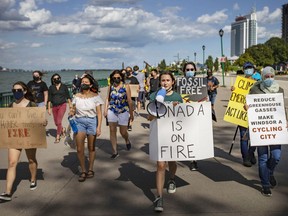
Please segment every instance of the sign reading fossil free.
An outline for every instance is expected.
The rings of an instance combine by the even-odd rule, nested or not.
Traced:
[[[184,103],[174,106],[171,104],[167,105],[167,112],[164,117],[154,120],[150,123],[149,151],[150,159],[157,161],[184,161],[199,160],[214,157],[214,152],[213,135],[211,113],[211,102],[200,102],[191,104]]]
[[[252,94],[246,96],[247,103],[249,107],[248,109],[249,131],[251,146],[279,145],[280,144],[288,144],[288,134],[286,126],[287,125],[284,105],[283,94],[281,93],[276,93],[274,94]]]
[[[21,149],[34,148],[47,148],[46,134],[46,130],[44,124],[46,120],[45,117],[46,112],[45,107],[27,107],[23,108],[0,108],[0,138],[1,136],[0,148],[17,148]]]
[[[224,120],[231,123],[242,126],[247,128],[248,127],[248,123],[247,112],[244,108],[244,104],[246,103],[246,96],[249,92],[252,85],[257,81],[250,79],[239,76],[238,75],[234,84],[234,90],[231,94],[227,109],[226,109],[224,117]]]

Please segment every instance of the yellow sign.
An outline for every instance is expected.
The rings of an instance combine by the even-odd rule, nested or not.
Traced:
[[[224,117],[224,120],[228,122],[248,128],[248,122],[247,111],[245,111],[244,106],[246,102],[246,95],[249,93],[250,89],[256,81],[252,79],[245,78],[238,75],[234,84],[234,90],[231,94],[227,109],[226,109]]]
[[[0,138],[1,136],[0,148],[15,148],[19,149],[38,148],[47,148],[46,134],[46,130],[44,125],[46,120],[45,115],[46,112],[45,107],[27,107],[23,108],[0,108]]]

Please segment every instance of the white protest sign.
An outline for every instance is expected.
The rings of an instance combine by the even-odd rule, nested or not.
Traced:
[[[199,160],[214,157],[214,149],[211,113],[211,102],[200,102],[198,103],[184,103],[174,106],[171,104],[167,105],[167,112],[165,116],[159,119],[153,120],[150,124],[149,151],[150,159],[157,161],[184,161]]]
[[[279,145],[280,144],[288,144],[288,134],[286,126],[286,118],[284,105],[283,94],[281,93],[276,93],[274,94],[252,94],[246,96],[246,101],[249,107],[248,112],[249,131],[251,146]]]

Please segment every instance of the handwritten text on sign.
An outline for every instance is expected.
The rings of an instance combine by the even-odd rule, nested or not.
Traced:
[[[250,79],[239,76],[238,75],[234,84],[234,90],[231,94],[227,109],[224,116],[224,120],[231,123],[242,126],[247,128],[248,127],[248,123],[247,112],[244,108],[244,104],[246,103],[246,99],[245,96],[249,93],[250,89],[255,82],[255,80]]]
[[[46,111],[44,107],[27,107],[23,108],[0,108],[0,134],[1,138],[0,147],[3,148],[45,148],[47,147],[45,126],[42,125],[45,123],[45,113]]]
[[[177,78],[177,91],[182,97],[186,102],[193,101],[202,101],[203,99],[205,100],[207,96],[207,80],[206,78],[196,77],[191,77],[185,78],[187,77],[180,77],[182,78]]]
[[[250,138],[251,142],[251,146],[263,146],[267,145],[288,144],[288,134],[286,126],[286,118],[284,105],[283,94],[278,92],[277,94],[254,94],[246,96],[247,103],[249,106],[248,113]]]
[[[176,106],[170,105],[167,106],[167,112],[165,116],[150,123],[150,135],[149,139],[150,143],[149,149],[150,159],[158,161],[180,161],[199,160],[214,157],[212,124],[211,113],[211,102],[198,102],[200,103],[186,104],[180,104]]]

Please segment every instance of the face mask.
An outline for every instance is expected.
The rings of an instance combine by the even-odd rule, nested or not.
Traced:
[[[134,71],[133,74],[135,77],[138,73],[138,71]]]
[[[254,69],[252,68],[248,68],[250,69],[245,69],[244,71],[245,75],[250,76],[252,76],[254,72]]]
[[[24,96],[24,92],[22,91],[16,91],[18,92],[13,92],[13,95],[16,100],[19,100],[23,98]]]
[[[207,76],[210,77],[212,76],[212,73],[208,73]]]
[[[60,84],[61,82],[61,80],[54,80],[55,85],[56,84]]]
[[[274,78],[268,78],[264,80],[263,83],[265,87],[269,87],[273,84],[274,80]]]
[[[186,73],[186,77],[194,77],[195,72],[193,71],[187,71]]]
[[[42,78],[34,76],[33,76],[33,80],[36,81],[38,81]]]
[[[113,78],[115,84],[120,84],[121,80],[120,78]]]
[[[82,90],[86,90],[90,89],[90,85],[86,84],[81,84],[81,88]]]
[[[130,72],[126,72],[126,77],[129,77],[130,76]]]

